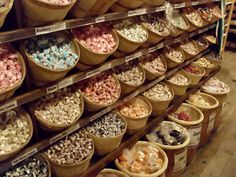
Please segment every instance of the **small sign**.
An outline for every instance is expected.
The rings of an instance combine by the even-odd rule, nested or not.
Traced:
[[[198,1],[194,1],[193,3],[192,1],[192,6],[194,6],[198,5]]]
[[[197,147],[199,145],[200,139],[201,134],[202,124],[198,124],[200,125],[193,126],[189,129],[188,130],[188,131],[190,135],[190,140],[189,147],[190,149],[193,148]]]
[[[105,21],[105,16],[100,16],[95,18],[95,23],[100,23]]]
[[[58,90],[58,85],[57,84],[52,86],[51,86],[46,89],[46,93],[49,94],[54,92]]]
[[[128,62],[134,59],[134,55],[130,55],[125,57],[125,61]]]
[[[7,103],[0,107],[0,113],[2,113],[17,107],[18,106],[17,101],[18,100],[14,100],[14,101]]]
[[[64,88],[73,84],[73,78],[72,77],[70,78],[65,79],[58,83],[58,89],[60,89]]]
[[[18,157],[11,162],[12,166],[15,166],[17,164],[30,157],[38,152],[37,148],[34,148],[28,151],[24,154]]]
[[[184,148],[182,151],[174,154],[174,161],[173,174],[174,176],[174,174],[184,170],[186,168],[187,152],[187,148]]]
[[[155,46],[153,47],[152,47],[148,49],[148,53],[151,53],[157,50],[157,47]]]
[[[144,8],[142,9],[135,10],[129,11],[128,12],[128,17],[133,16],[141,15],[146,14],[146,9]]]
[[[66,28],[66,23],[60,23],[58,24],[50,25],[48,26],[35,28],[35,35],[39,35],[46,34],[58,31],[65,30]]]
[[[165,11],[163,10],[165,10],[165,6],[159,6],[161,7],[156,7],[155,12]]]
[[[178,3],[180,4],[176,4],[175,3],[174,8],[182,8],[186,6],[185,3]]]

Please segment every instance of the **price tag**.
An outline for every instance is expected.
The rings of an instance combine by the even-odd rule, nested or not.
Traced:
[[[198,146],[200,141],[201,132],[202,126],[202,124],[198,124],[200,125],[193,126],[189,129],[188,130],[188,131],[190,135],[190,139],[189,148],[194,148]]]
[[[208,30],[204,29],[206,28],[202,29],[201,29],[197,32],[200,34]]]
[[[35,35],[39,35],[46,34],[58,31],[65,30],[66,28],[66,23],[59,23],[61,24],[56,24],[48,26],[43,27],[35,28]]]
[[[142,52],[140,51],[134,54],[134,58],[138,58],[142,56]]]
[[[130,55],[125,57],[125,61],[128,62],[134,59],[134,55]]]
[[[141,14],[146,14],[146,9],[144,8],[142,9],[135,10],[129,11],[128,12],[128,17],[132,16],[143,15]]]
[[[157,47],[155,46],[153,47],[152,47],[148,49],[148,53],[151,53],[157,50]]]
[[[207,133],[210,133],[214,128],[215,123],[216,111],[212,112],[211,111],[209,118],[208,126],[207,131]]]
[[[100,23],[105,21],[105,16],[100,16],[95,18],[95,23]]]
[[[100,72],[105,71],[111,69],[111,63],[107,63],[109,64],[106,64],[100,67]]]
[[[180,42],[180,38],[175,38],[174,41],[174,43]]]
[[[156,47],[158,49],[160,49],[164,47],[164,43],[163,42],[159,43]]]
[[[173,171],[173,175],[184,170],[186,167],[187,152],[187,148],[184,148],[183,150],[179,152],[174,154],[174,164]]]
[[[58,83],[58,89],[61,89],[73,84],[73,78],[71,77],[72,78],[65,79],[62,81]]]
[[[3,105],[3,106],[0,107],[0,113],[2,113],[17,107],[18,106],[17,101],[18,100],[14,100],[14,101],[8,103]]]
[[[196,2],[192,2],[192,6],[194,6],[198,5],[198,1],[194,1]]]
[[[54,92],[58,90],[58,85],[55,85],[51,86],[46,89],[46,93],[49,94]]]
[[[186,6],[185,3],[178,3],[180,4],[175,4],[174,7],[177,8],[182,8]]]
[[[165,6],[160,6],[162,7],[156,7],[155,12],[164,11],[165,10]]]
[[[52,143],[53,144],[64,137],[64,134],[62,133],[59,134],[53,137],[49,140],[51,146]]]
[[[37,148],[34,148],[28,151],[24,154],[15,159],[11,162],[12,166],[14,166],[19,163],[33,155],[37,153],[38,152]]]

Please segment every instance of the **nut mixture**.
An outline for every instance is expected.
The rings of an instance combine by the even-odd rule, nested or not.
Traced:
[[[204,6],[202,6],[198,8],[198,11],[203,19],[207,21],[212,21],[214,18],[213,10],[210,8],[206,6],[202,7]]]
[[[211,106],[211,102],[210,104],[207,99],[201,95],[197,94],[192,94],[194,95],[190,95],[189,100],[191,102],[195,104],[200,106],[207,107]]]
[[[66,126],[72,124],[82,112],[81,97],[80,93],[77,91],[72,91],[71,87],[67,87],[53,93],[40,98],[35,102],[34,107],[35,107],[34,111],[35,115],[47,122],[55,126]]]
[[[178,73],[168,79],[168,81],[174,84],[182,86],[188,85],[189,81],[189,79],[187,77],[180,73]]]
[[[88,132],[100,137],[106,138],[109,137],[114,137],[122,134],[123,132],[124,134],[125,126],[125,122],[114,113],[110,113],[102,117],[96,121],[87,126],[86,129]]]
[[[180,13],[176,13],[173,17],[173,18],[172,22],[174,26],[179,28],[182,29],[187,29],[188,27],[188,25],[183,17]]]
[[[31,159],[27,159],[26,161],[4,173],[2,177],[48,177],[49,175],[49,170],[46,162],[39,160],[35,158],[29,158]]]
[[[49,3],[55,5],[67,5],[71,3],[72,2],[74,1],[72,0],[40,0],[46,3]]]
[[[172,60],[178,63],[180,63],[184,62],[184,57],[181,51],[175,48],[169,47],[167,47],[165,51],[165,55]]]
[[[22,72],[22,68],[21,64],[18,60],[18,56],[9,44],[3,44],[1,45],[0,46],[0,92],[1,92],[11,87],[20,82],[23,76]]]
[[[202,88],[204,90],[212,92],[220,93],[224,92],[222,93],[229,91],[229,89],[228,85],[227,85],[223,82],[218,79],[219,78],[213,77],[215,78],[212,78],[203,85]]]
[[[111,29],[109,25],[107,24],[100,24],[96,25],[91,25],[75,29],[74,32],[75,35],[82,45],[86,48],[94,52],[103,54],[110,53],[114,50],[117,44],[111,32]]]
[[[123,36],[132,41],[137,42],[144,42],[147,38],[148,34],[146,30],[142,27],[142,25],[133,19],[129,18],[130,19],[126,19],[115,22],[114,25],[115,29]]]
[[[152,31],[162,35],[163,36],[168,36],[170,32],[169,28],[168,30],[168,25],[166,21],[166,20],[163,15],[159,14],[148,14],[140,16],[140,20],[147,26],[147,28],[151,29]]]
[[[56,69],[54,70],[61,69],[66,69],[72,67],[76,63],[78,59],[78,55],[72,51],[72,45],[70,41],[67,41],[64,37],[54,36],[44,35],[42,36],[34,37],[30,39],[25,42],[26,46],[26,50],[31,56],[34,62],[50,69]]]
[[[203,57],[194,62],[195,63],[202,67],[207,68],[213,68],[215,65],[205,58]]]
[[[179,111],[181,112],[176,112],[171,115],[172,116],[176,118],[177,119],[185,121],[191,121],[192,119],[192,117],[188,112],[184,111]]]
[[[55,163],[61,165],[77,165],[82,161],[89,157],[93,152],[93,142],[91,138],[83,131],[79,131],[65,138],[52,146],[45,151],[44,150],[44,155],[49,159]]]
[[[166,70],[165,65],[160,55],[156,53],[152,53],[148,54],[144,56],[140,57],[140,63],[144,68],[152,73],[165,73]]]
[[[83,81],[79,84],[79,86],[82,92],[87,99],[97,104],[101,104],[106,105],[111,104],[116,100],[119,98],[121,89],[120,85],[117,81],[112,73],[106,72],[100,74]]]
[[[198,26],[202,26],[203,24],[202,18],[201,17],[197,10],[195,10],[195,9],[191,7],[186,7],[188,8],[184,8],[183,11],[186,16],[190,22],[191,21],[194,25]]]
[[[0,114],[0,155],[4,155],[12,152],[18,149],[24,145],[26,143],[30,136],[30,126],[26,118],[17,111],[11,110],[4,113]]]
[[[186,52],[192,55],[196,55],[198,53],[198,49],[196,47],[193,43],[194,42],[191,42],[187,40],[181,44],[181,48]]]
[[[171,90],[167,85],[161,84],[156,84],[156,85],[147,91],[143,93],[144,96],[150,99],[159,101],[163,101],[171,99],[173,95],[172,94]]]
[[[187,65],[187,66],[183,68],[186,72],[191,73],[189,74],[199,75],[203,74],[200,69],[196,66],[191,64]]]
[[[118,79],[123,82],[129,85],[136,86],[138,86],[142,84],[144,80],[144,74],[140,68],[138,67],[138,63],[134,61],[131,61],[131,62],[123,64],[119,66],[115,67],[114,71],[115,71],[116,74]]]

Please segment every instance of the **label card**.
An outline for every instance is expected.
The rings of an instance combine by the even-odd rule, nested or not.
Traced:
[[[194,148],[198,146],[200,141],[201,132],[202,126],[202,124],[194,126],[193,126],[189,129],[188,130],[188,131],[190,135],[190,139],[189,148]]]
[[[175,154],[174,157],[174,161],[173,174],[174,176],[174,174],[183,170],[186,168],[187,154],[187,148],[185,148],[180,152]]]
[[[18,100],[14,100],[14,101],[8,103],[3,105],[3,106],[0,107],[0,113],[2,113],[17,107],[18,106],[17,101]]]
[[[58,31],[65,30],[66,28],[66,23],[59,23],[61,24],[56,24],[48,26],[43,27],[35,28],[35,35],[39,35],[46,34]]]
[[[214,111],[210,113],[208,126],[207,131],[207,133],[210,133],[214,128],[216,113],[216,111]]]

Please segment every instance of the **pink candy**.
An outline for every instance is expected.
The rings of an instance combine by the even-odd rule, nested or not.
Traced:
[[[13,86],[22,79],[22,68],[20,62],[18,61],[18,57],[9,44],[2,44],[4,45],[0,45],[0,91],[1,91]]]
[[[71,0],[40,0],[46,3],[48,3],[56,5],[66,5],[71,3],[73,1]]]
[[[114,38],[111,33],[111,31],[108,26],[109,25],[103,24],[101,25],[95,25],[97,26],[92,25],[76,29],[74,33],[82,45],[88,49],[92,50],[93,52],[100,53],[109,53],[113,51],[116,45],[116,42]]]

